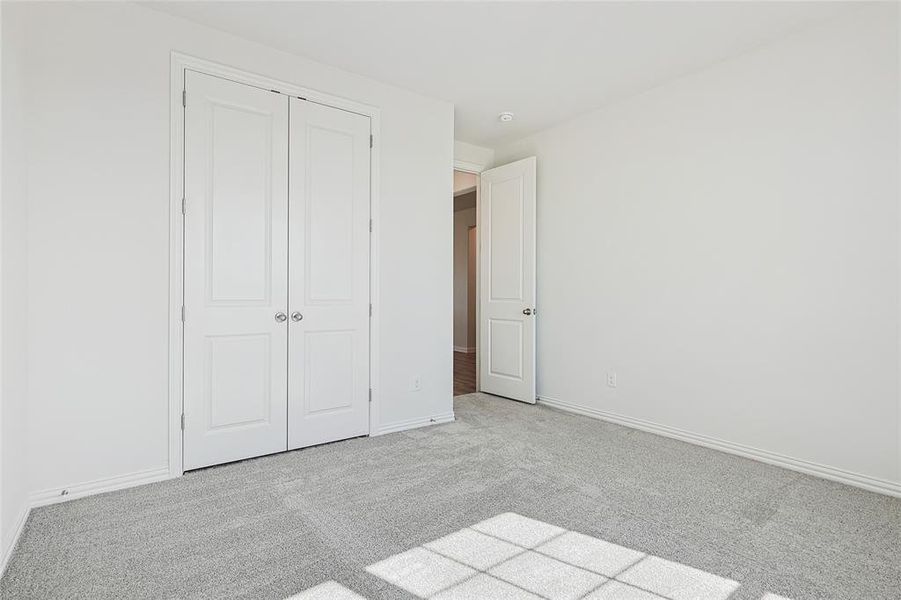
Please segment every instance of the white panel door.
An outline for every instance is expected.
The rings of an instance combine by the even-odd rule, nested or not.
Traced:
[[[288,444],[291,449],[369,434],[369,326],[370,118],[298,99],[290,99],[290,209],[289,254],[290,294]]]
[[[288,323],[282,316],[287,310],[288,100],[286,96],[188,70],[186,74],[185,145],[185,214],[184,437],[184,469],[191,469],[286,450],[287,439],[287,347]]]
[[[535,360],[536,158],[531,157],[483,172],[481,178],[479,231],[480,249],[480,390],[486,392],[530,403],[536,402]]]

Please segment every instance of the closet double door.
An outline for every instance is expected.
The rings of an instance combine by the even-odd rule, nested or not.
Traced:
[[[188,70],[185,77],[184,164],[184,466],[186,470],[368,434],[369,430],[370,117]]]

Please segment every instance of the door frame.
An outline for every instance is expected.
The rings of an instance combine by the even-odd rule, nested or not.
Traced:
[[[182,99],[185,70],[192,70],[243,84],[281,93],[369,117],[372,140],[370,152],[370,216],[371,220],[369,296],[372,308],[370,320],[369,379],[371,398],[369,409],[369,435],[378,430],[380,409],[379,384],[379,356],[380,308],[375,300],[379,298],[379,224],[380,108],[298,85],[242,70],[204,59],[173,51],[170,55],[170,149],[169,214],[168,407],[168,464],[169,478],[183,475],[183,454],[182,416],[184,408],[183,384],[184,336],[182,309],[184,286],[184,237],[182,208],[184,184],[184,113]]]
[[[475,174],[480,178],[475,188],[476,194],[476,228],[480,227],[480,216],[481,176],[482,172],[488,169],[489,165],[459,160],[455,158],[453,162],[453,170]],[[480,284],[480,260],[476,260],[476,331],[475,354],[476,382],[476,392],[480,392],[480,359],[481,353],[479,341],[480,341],[480,301],[481,295]],[[480,257],[482,252],[481,241],[477,235],[477,256]]]

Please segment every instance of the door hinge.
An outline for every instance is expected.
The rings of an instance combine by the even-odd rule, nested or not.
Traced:
[[[183,304],[181,307],[181,313],[180,317],[182,322],[185,322],[185,307]]]
[[[372,232],[373,230],[373,221],[371,218],[369,221],[369,231]]]
[[[181,430],[184,431],[185,429],[185,416],[183,412],[181,415]]]
[[[374,137],[371,133],[370,138],[370,148],[373,148],[374,146]]]
[[[369,316],[372,317],[373,313],[373,306],[370,302],[369,307]]]
[[[368,395],[368,399],[371,404],[372,401],[372,390],[373,389],[369,388]]]
[[[186,198],[184,197],[183,196],[181,206],[181,210],[183,215],[186,215]]]
[[[183,107],[186,107],[186,90],[183,90],[182,95],[182,101]]]

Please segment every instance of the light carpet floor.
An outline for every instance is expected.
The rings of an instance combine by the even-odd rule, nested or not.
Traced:
[[[455,398],[457,422],[368,439],[357,439],[194,472],[177,479],[35,509],[0,586],[2,599],[248,598],[281,600],[323,584],[324,597],[338,598],[335,588],[370,599],[416,598],[402,578],[411,572],[404,561],[439,542],[465,529],[504,539],[504,532],[484,529],[507,512],[573,533],[581,542],[644,555],[647,573],[627,573],[588,597],[635,598],[629,577],[660,582],[656,569],[675,578],[682,570],[734,583],[717,600],[793,599],[896,600],[901,596],[901,501],[677,441],[583,417],[478,394]],[[458,597],[479,597],[478,585],[503,585],[513,577],[526,577],[549,598],[557,593],[534,574],[541,568],[515,563],[494,567],[501,584],[479,577],[468,579]],[[591,553],[575,548],[564,562],[575,563]],[[464,555],[473,544],[462,543]]]

